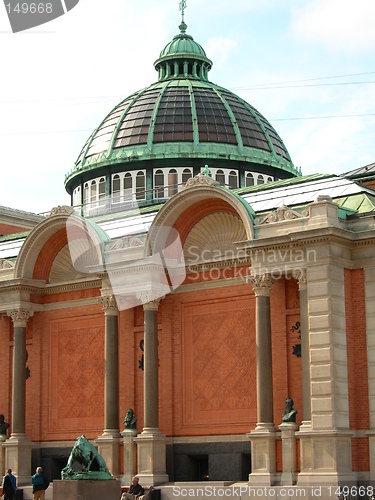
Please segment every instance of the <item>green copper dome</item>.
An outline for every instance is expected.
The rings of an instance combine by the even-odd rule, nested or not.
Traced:
[[[276,179],[298,176],[300,172],[294,167],[289,154],[281,139],[273,127],[254,107],[228,90],[208,81],[208,73],[212,66],[203,48],[186,33],[186,25],[183,21],[180,26],[180,33],[163,49],[154,65],[159,75],[158,82],[129,96],[121,102],[108,114],[91,135],[82,149],[73,169],[65,178],[66,189],[70,193],[99,176],[108,177],[107,186],[111,184],[110,177],[119,173],[143,169],[147,178],[147,189],[154,189],[153,176],[156,169],[174,167],[190,167],[195,173],[206,164],[226,169],[235,169],[239,178],[244,179],[247,171],[259,172]]]

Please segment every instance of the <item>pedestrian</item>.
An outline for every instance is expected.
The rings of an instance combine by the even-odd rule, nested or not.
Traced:
[[[16,488],[16,478],[12,473],[12,469],[8,469],[3,482],[3,488],[4,500],[12,500],[15,498]]]
[[[45,500],[45,491],[48,487],[49,485],[49,481],[47,477],[44,473],[42,467],[37,467],[36,472],[37,473],[32,476],[33,494],[33,500]]]

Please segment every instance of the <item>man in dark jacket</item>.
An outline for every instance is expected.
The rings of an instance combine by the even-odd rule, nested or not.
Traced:
[[[131,485],[128,492],[122,494],[121,500],[132,500],[137,499],[139,500],[144,494],[144,490],[142,486],[139,483],[138,477],[133,477],[131,483]]]
[[[49,485],[49,481],[43,472],[43,471],[42,467],[37,467],[36,472],[37,473],[32,476],[33,492],[33,500],[45,500],[45,491],[48,487]]]
[[[12,500],[15,498],[16,486],[16,477],[12,474],[12,470],[8,468],[6,476],[4,478],[3,484],[3,488],[4,500]]]

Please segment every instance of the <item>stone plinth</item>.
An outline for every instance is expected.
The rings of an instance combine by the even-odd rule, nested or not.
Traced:
[[[76,500],[80,499],[101,500],[105,499],[108,500],[119,500],[121,496],[121,485],[120,481],[116,480],[90,481],[92,480],[53,480],[53,500]]]
[[[251,441],[251,455],[252,471],[249,477],[249,485],[270,486],[275,484],[277,478],[276,473],[276,440],[280,437],[273,424],[263,423],[258,423],[257,428],[247,435]]]
[[[169,478],[166,472],[166,436],[160,433],[159,429],[145,428],[142,433],[135,438],[138,454],[138,471],[137,475],[142,486],[154,486],[169,482]]]
[[[7,440],[7,436],[5,435],[1,435],[0,433],[0,478],[2,478],[5,474],[5,449],[3,445],[3,443]]]
[[[134,439],[138,433],[136,429],[126,429],[120,433],[123,437],[124,468],[124,473],[122,477],[122,485],[127,486],[130,484],[132,477],[136,475],[136,444]]]
[[[107,468],[111,474],[115,477],[119,477],[119,453],[121,438],[118,430],[114,429],[115,430],[105,430],[103,435],[96,439],[96,443],[98,447],[98,452],[103,458],[106,463]]]
[[[21,486],[30,484],[31,466],[31,454],[32,442],[23,434],[12,434],[10,438],[5,441],[2,445],[5,449],[5,460],[6,468],[11,468],[17,479],[17,485]]]
[[[278,426],[281,432],[282,444],[282,457],[283,471],[281,477],[281,485],[294,485],[296,482],[297,473],[296,475],[296,441],[295,434],[298,428],[298,424],[294,422],[286,422]]]

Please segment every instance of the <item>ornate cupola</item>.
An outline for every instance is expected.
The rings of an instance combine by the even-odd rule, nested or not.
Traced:
[[[187,26],[184,20],[184,10],[186,7],[186,2],[181,2],[180,7],[182,11],[182,21],[179,27],[180,33],[174,37],[172,41],[167,44],[161,52],[159,58],[155,61],[154,66],[159,74],[159,81],[166,80],[172,78],[193,78],[208,81],[208,74],[213,64],[211,60],[207,58],[206,54],[201,45],[194,41],[193,37],[186,33]]]
[[[83,205],[85,214],[106,211],[108,203],[112,210],[120,210],[127,200],[145,204],[160,203],[182,189],[188,180],[198,174],[207,163],[216,182],[231,189],[255,185],[301,175],[294,166],[284,143],[270,123],[251,105],[228,90],[209,81],[208,74],[213,65],[202,46],[186,33],[187,26],[184,20],[186,1],[182,0],[180,6],[182,17],[178,34],[164,47],[154,65],[158,73],[158,81],[132,94],[123,100],[107,114],[85,143],[72,170],[66,176],[65,185],[72,198],[72,205]]]

